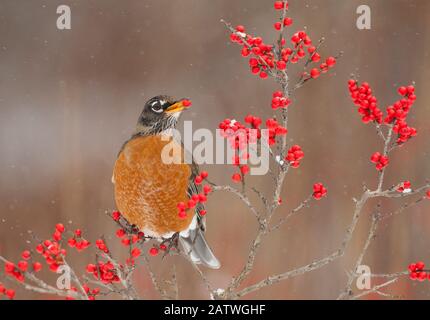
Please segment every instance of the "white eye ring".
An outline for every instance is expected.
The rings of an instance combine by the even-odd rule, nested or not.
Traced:
[[[151,110],[157,113],[162,113],[163,112],[163,108],[160,106],[156,106],[160,109],[156,109],[153,107],[151,107]]]

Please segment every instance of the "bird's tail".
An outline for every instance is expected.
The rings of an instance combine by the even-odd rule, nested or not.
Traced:
[[[216,269],[220,268],[221,264],[220,263],[213,253],[208,244],[201,229],[197,227],[197,228],[189,230],[186,235],[182,235],[179,237],[182,245],[185,251],[190,257],[193,263],[198,264],[202,264],[209,268]]]

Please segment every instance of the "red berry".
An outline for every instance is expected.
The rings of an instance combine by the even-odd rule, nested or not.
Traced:
[[[276,65],[277,65],[278,70],[285,70],[286,68],[286,62],[282,60],[278,60],[280,61],[277,61]]]
[[[196,176],[194,180],[194,182],[198,185],[202,183],[203,179],[201,176]]]
[[[57,230],[57,231],[54,232],[53,236],[53,240],[58,241],[60,241],[62,237],[62,233]]]
[[[30,259],[31,255],[30,251],[26,250],[24,251],[23,251],[21,255],[24,260],[26,260]]]
[[[68,244],[70,247],[74,247],[75,246],[77,241],[75,240],[77,239],[71,238],[68,240]]]
[[[34,262],[33,265],[33,269],[35,272],[39,272],[42,268],[42,264],[38,262]]]
[[[177,204],[177,208],[181,211],[185,210],[186,208],[186,204],[184,202],[180,202]]]
[[[243,175],[247,174],[248,172],[249,174],[250,169],[248,165],[243,165],[240,169]]]
[[[97,271],[97,266],[93,264],[88,264],[86,267],[86,271],[89,273],[93,273]]]
[[[276,10],[280,10],[284,8],[284,2],[282,1],[275,1],[274,3],[274,7]]]
[[[321,58],[320,54],[316,52],[312,55],[311,60],[314,62],[319,62]]]
[[[5,291],[6,296],[10,299],[13,299],[15,296],[15,291],[11,289],[9,289]]]
[[[299,37],[298,33],[295,33],[292,37],[291,39],[292,43],[297,44],[301,41],[300,37]]]
[[[326,63],[328,67],[333,67],[336,63],[336,59],[334,57],[330,57],[326,59]]]
[[[245,32],[245,27],[243,25],[239,25],[236,27],[236,31],[243,33]]]
[[[208,176],[208,172],[206,171],[202,171],[200,174],[200,176],[204,179],[206,179]]]
[[[252,67],[251,71],[252,71],[253,74],[258,74],[260,71],[260,67]]]
[[[188,199],[187,205],[189,209],[190,207],[190,209],[195,207],[196,205],[196,201],[195,201],[191,199],[189,201]]]
[[[198,196],[198,200],[200,203],[204,203],[208,200],[207,199],[206,195],[203,194],[199,194]]]
[[[126,231],[125,233],[124,229],[118,229],[116,232],[117,237],[121,238],[125,235]]]
[[[40,254],[42,254],[44,252],[44,248],[42,244],[38,244],[36,247],[36,251]]]
[[[139,257],[141,253],[140,249],[136,248],[135,248],[131,251],[131,255],[135,258]]]
[[[276,22],[274,25],[274,28],[279,31],[280,29],[281,31],[282,24],[280,22]]]
[[[425,266],[424,262],[420,262],[422,261],[418,262],[415,264],[415,268],[416,270],[420,270],[420,271],[424,269],[425,267]]]
[[[421,282],[427,279],[427,273],[425,272],[419,272],[418,275],[418,280]]]
[[[284,26],[291,26],[293,23],[293,19],[289,17],[285,17],[287,18],[284,18],[283,22]]]
[[[130,244],[130,239],[127,238],[123,238],[121,241],[124,246],[129,246]]]
[[[381,154],[379,152],[375,152],[371,157],[371,162],[375,163],[379,162],[380,158],[381,158]]]
[[[112,217],[114,221],[119,221],[120,217],[121,217],[121,213],[119,211],[115,211],[112,213]]]
[[[245,57],[246,57],[250,55],[250,52],[248,48],[247,47],[243,47],[241,53],[242,56]]]
[[[186,99],[182,101],[182,105],[187,108],[188,106],[189,108],[192,104],[192,102],[190,100]]]
[[[232,175],[232,179],[233,181],[238,183],[239,182],[242,180],[241,175],[237,173],[236,173]]]
[[[269,76],[268,75],[265,71],[261,71],[259,75],[261,77],[259,78],[265,79]]]
[[[206,195],[210,193],[211,191],[212,193],[212,189],[211,186],[207,185],[206,184],[203,188],[203,190]]]
[[[63,233],[65,230],[65,228],[63,224],[59,223],[56,225],[56,230],[61,233]]]
[[[52,263],[49,267],[49,269],[53,272],[57,272],[57,271],[59,267],[60,266],[56,263]]]
[[[159,250],[157,248],[153,247],[149,250],[149,254],[152,256],[157,256],[159,252]]]
[[[27,271],[28,267],[28,262],[26,261],[19,261],[17,265],[18,268],[23,272]]]
[[[318,78],[320,76],[320,72],[317,68],[313,68],[310,73],[311,77],[314,79]]]

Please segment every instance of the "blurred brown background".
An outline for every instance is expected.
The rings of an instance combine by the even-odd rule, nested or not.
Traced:
[[[113,235],[116,226],[105,216],[105,211],[114,209],[113,190],[111,182],[112,167],[119,147],[129,136],[145,101],[156,94],[164,93],[192,98],[193,106],[181,119],[192,120],[194,128],[216,128],[220,120],[228,117],[240,119],[250,112],[266,117],[271,114],[270,101],[275,85],[271,80],[261,81],[251,75],[238,47],[230,44],[220,18],[247,26],[249,31],[274,42],[273,24],[277,18],[272,1],[226,0],[124,0],[48,1],[0,0],[0,254],[15,259],[27,244],[29,229],[41,237],[49,237],[56,222],[82,228],[92,241],[102,234]],[[300,169],[290,171],[283,192],[284,204],[278,212],[279,216],[286,213],[308,195],[314,182],[323,181],[329,189],[329,196],[293,219],[265,242],[249,282],[253,283],[269,275],[301,266],[331,253],[338,248],[352,216],[352,197],[360,195],[363,181],[374,188],[377,175],[368,158],[382,147],[372,127],[363,125],[349,99],[346,82],[352,72],[371,83],[383,107],[397,99],[395,87],[416,81],[418,98],[409,123],[419,129],[419,136],[393,155],[387,174],[387,186],[407,179],[420,186],[430,176],[429,155],[430,105],[429,50],[430,2],[422,0],[345,1],[333,0],[291,0],[290,7],[295,29],[306,27],[314,41],[325,35],[327,40],[322,52],[324,56],[345,51],[333,73],[307,85],[299,91],[290,112],[289,138],[303,147],[306,156]],[[207,272],[215,287],[224,287],[244,263],[256,226],[249,211],[230,194],[215,194],[208,203],[208,239],[223,264],[222,270]],[[376,274],[403,271],[411,261],[429,260],[430,225],[429,204],[424,203],[382,225],[365,261]],[[372,204],[369,204],[346,256],[319,271],[297,277],[249,296],[263,299],[335,298],[346,283],[346,271],[350,269],[366,235]],[[204,287],[192,269],[177,259],[181,298],[206,298]],[[412,283],[406,279],[389,290],[409,298],[429,299],[430,283]],[[361,4],[370,4],[372,11],[372,31],[359,31],[356,27],[356,7]],[[72,30],[61,31],[56,28],[56,7],[61,4],[70,5],[72,12]],[[144,267],[140,267],[135,279],[144,298],[157,298]],[[214,165],[205,167],[218,183],[228,183],[232,168]],[[89,252],[73,258],[79,271],[91,258]],[[270,190],[270,179],[253,178],[255,185],[262,190]],[[161,264],[156,257],[153,262],[164,272],[168,272],[172,258]],[[387,212],[399,206],[401,202],[392,201],[382,203]],[[41,298],[21,290],[17,294],[23,298]],[[115,252],[122,252],[118,241],[111,240]]]

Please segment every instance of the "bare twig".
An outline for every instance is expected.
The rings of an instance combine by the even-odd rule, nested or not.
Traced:
[[[352,297],[351,300],[356,300],[361,298],[372,293],[376,293],[380,294],[380,292],[379,290],[393,284],[398,281],[398,278],[394,278],[394,279],[388,281],[376,286],[369,290],[363,292]]]
[[[355,273],[362,264],[364,257],[373,239],[374,239],[376,230],[380,219],[379,210],[379,204],[378,206],[378,212],[373,215],[371,224],[366,241],[360,254],[357,259],[352,273],[349,275],[346,287],[343,292],[339,295],[338,299],[343,299],[352,293],[352,284],[356,277]]]

